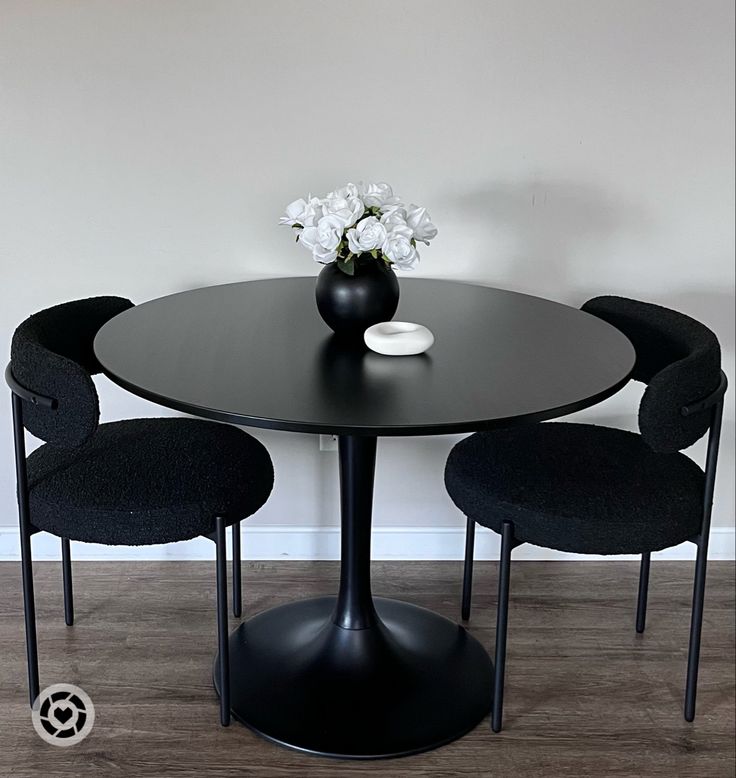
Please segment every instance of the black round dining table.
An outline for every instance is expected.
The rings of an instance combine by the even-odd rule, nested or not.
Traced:
[[[125,389],[161,405],[201,417],[274,430],[337,435],[341,510],[341,571],[337,596],[305,600],[267,610],[242,623],[230,636],[231,707],[234,717],[268,739],[303,751],[346,758],[378,758],[416,753],[450,742],[474,728],[491,708],[492,663],[482,645],[462,626],[429,610],[396,600],[372,596],[370,575],[372,503],[378,437],[464,433],[547,420],[584,409],[612,395],[626,383],[636,361],[633,346],[622,333],[598,318],[566,305],[506,290],[449,281],[402,278],[398,320],[422,323],[434,333],[435,343],[424,355],[386,356],[369,351],[361,341],[337,338],[320,319],[314,302],[314,277],[269,279],[203,288],[163,297],[128,309],[105,324],[95,338],[94,351],[106,374]]]

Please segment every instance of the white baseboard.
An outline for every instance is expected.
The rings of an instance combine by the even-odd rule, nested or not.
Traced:
[[[334,560],[339,558],[340,534],[338,527],[305,527],[285,525],[250,526],[243,524],[242,557],[251,560]],[[372,559],[377,560],[459,560],[463,558],[465,528],[461,527],[379,527],[372,529]],[[211,542],[202,537],[191,541],[158,546],[124,547],[73,542],[72,555],[75,560],[208,560],[213,558],[214,550]],[[570,554],[524,545],[514,552],[514,560],[634,560],[636,556],[601,556]],[[709,550],[709,560],[735,560],[735,528],[719,527],[712,529]],[[475,558],[479,560],[497,560],[499,552],[499,536],[479,526],[476,537]],[[60,560],[60,546],[58,538],[40,532],[32,538],[34,560]],[[19,560],[18,527],[0,527],[0,561]],[[688,543],[654,554],[653,558],[665,560],[692,560],[695,555],[695,546]]]

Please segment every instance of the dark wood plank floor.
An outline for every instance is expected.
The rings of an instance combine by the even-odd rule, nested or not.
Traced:
[[[64,627],[59,564],[37,564],[36,574],[42,686],[63,681],[81,685],[93,698],[98,715],[94,731],[82,744],[61,750],[40,741],[31,726],[26,694],[19,565],[0,563],[0,775],[19,778],[109,776],[191,777],[210,776],[423,776],[664,776],[674,778],[734,776],[734,566],[730,563],[711,564],[705,622],[698,715],[692,726],[682,720],[682,705],[692,572],[690,563],[654,563],[647,634],[638,637],[633,629],[637,564],[605,562],[518,563],[513,566],[505,730],[494,736],[485,722],[460,741],[424,755],[383,762],[346,762],[304,756],[265,742],[237,723],[225,731],[217,725],[217,701],[211,686],[211,662],[215,644],[213,566],[206,563],[155,563],[81,563],[74,565],[77,621],[73,628]],[[377,594],[400,597],[456,619],[460,592],[460,563],[375,563],[373,588]],[[338,567],[332,563],[248,563],[244,578],[247,615],[294,599],[334,592]],[[488,646],[493,636],[495,564],[477,564],[475,607],[470,629]]]

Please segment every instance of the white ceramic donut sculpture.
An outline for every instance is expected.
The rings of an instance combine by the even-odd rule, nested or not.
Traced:
[[[434,344],[434,336],[428,328],[415,323],[395,321],[389,321],[376,324],[366,329],[364,336],[365,343],[371,350],[381,354],[395,356],[420,354],[428,350]]]

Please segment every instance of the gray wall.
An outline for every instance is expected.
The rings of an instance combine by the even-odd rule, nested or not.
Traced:
[[[537,0],[248,2],[171,0],[81,1],[4,0],[0,5],[0,261],[2,265],[0,332],[7,345],[14,326],[31,311],[74,297],[116,292],[138,301],[197,286],[268,276],[314,274],[318,269],[277,222],[285,203],[308,192],[322,193],[351,179],[387,179],[404,196],[429,208],[440,235],[423,253],[418,275],[469,280],[521,290],[577,305],[594,294],[612,292],[668,304],[707,322],[723,341],[726,371],[734,378],[734,120],[733,3],[729,0]],[[453,526],[460,522],[442,488],[443,462],[454,438],[382,441],[377,475],[376,524],[398,526]],[[253,522],[310,526],[337,522],[335,454],[319,453],[315,437],[256,432],[273,453],[278,479],[273,499]],[[730,392],[715,523],[733,527],[734,391]],[[0,408],[0,526],[15,523],[8,403]],[[640,389],[632,387],[583,415],[593,421],[631,426]],[[163,411],[102,382],[100,387],[105,418],[159,414]]]

